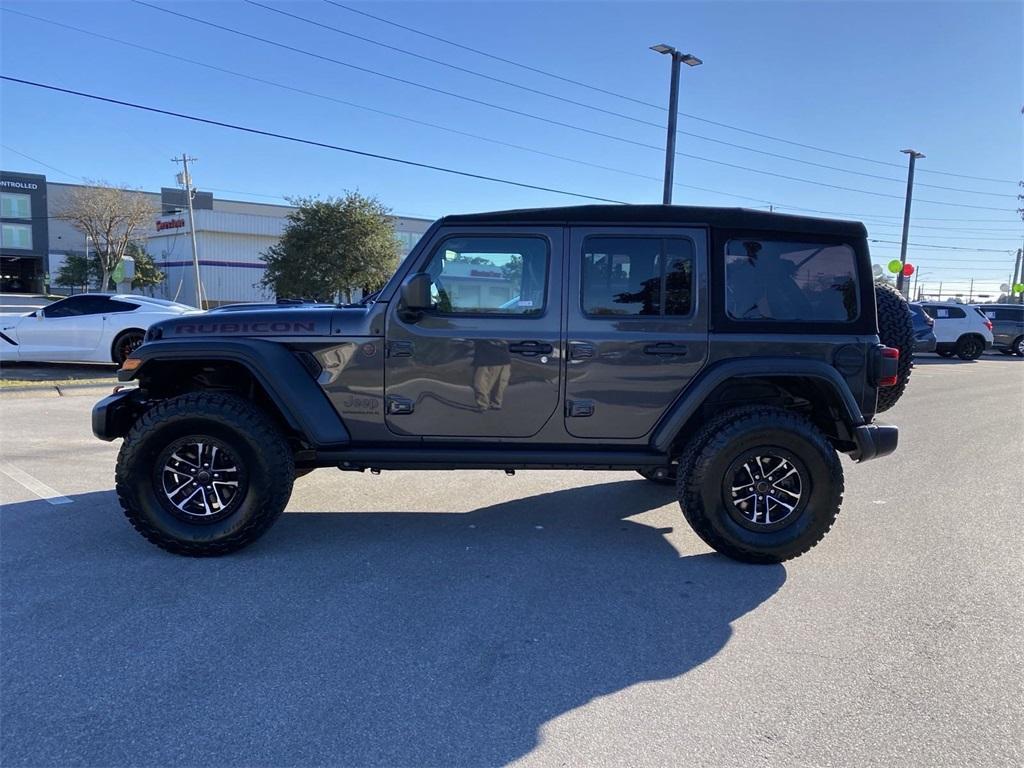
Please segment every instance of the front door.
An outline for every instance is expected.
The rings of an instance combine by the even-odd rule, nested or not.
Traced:
[[[37,311],[34,317],[24,319],[18,328],[20,358],[24,360],[85,360],[97,348],[102,337],[104,326],[104,313],[110,311],[111,300],[106,296],[101,294],[82,294],[61,300]]]
[[[432,307],[414,314],[403,311],[400,300],[393,301],[387,317],[387,359],[385,368],[386,424],[395,434],[434,437],[528,437],[537,433],[552,417],[558,407],[562,353],[561,328],[562,228],[512,228],[497,233],[477,229],[439,231],[414,270],[431,275]]]
[[[676,229],[579,227],[572,229],[569,261],[566,396],[566,431],[579,438],[632,439],[646,436],[706,361],[708,350],[707,277],[707,233],[703,229],[683,230]]]

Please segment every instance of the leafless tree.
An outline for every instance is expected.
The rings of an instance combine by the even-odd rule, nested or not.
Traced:
[[[101,277],[101,290],[109,290],[112,273],[122,261],[131,244],[138,241],[159,212],[158,207],[139,191],[114,187],[103,182],[92,182],[89,186],[74,188],[66,204],[55,216],[69,222],[92,240],[99,264]]]

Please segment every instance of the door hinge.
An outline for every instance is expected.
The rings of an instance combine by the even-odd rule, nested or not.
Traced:
[[[591,400],[573,400],[566,403],[566,417],[588,417],[593,415],[595,411],[595,403]]]
[[[412,357],[414,348],[412,341],[391,341],[387,343],[387,357]]]
[[[387,397],[386,401],[387,405],[387,413],[391,415],[397,415],[410,414],[414,412],[414,402],[406,398],[392,395]]]

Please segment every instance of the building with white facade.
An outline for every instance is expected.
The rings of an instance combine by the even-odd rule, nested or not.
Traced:
[[[215,198],[212,193],[197,192],[192,199],[196,246],[204,301],[210,306],[239,302],[270,300],[274,297],[258,286],[265,267],[259,256],[279,240],[294,207]],[[3,172],[11,187],[4,200],[3,273],[18,276],[0,290],[27,292],[68,292],[71,287],[52,284],[67,255],[92,253],[94,247],[78,229],[56,217],[77,185],[49,182],[42,176]],[[167,279],[151,291],[156,296],[198,305],[192,247],[192,232],[183,190],[176,188],[165,188],[158,192],[141,192],[152,201],[155,214],[151,227],[141,233],[141,244]],[[403,259],[431,224],[428,219],[393,217],[395,231]],[[29,201],[22,188],[29,183],[36,185],[38,194]],[[34,237],[23,234],[31,221],[39,230]]]

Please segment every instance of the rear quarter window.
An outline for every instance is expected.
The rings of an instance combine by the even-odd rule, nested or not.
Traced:
[[[860,316],[856,253],[847,244],[799,242],[758,238],[736,238],[726,242],[725,264],[726,310],[729,318],[736,321],[799,323],[852,323]]]

